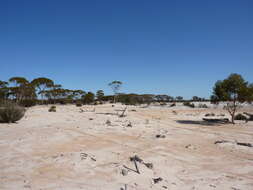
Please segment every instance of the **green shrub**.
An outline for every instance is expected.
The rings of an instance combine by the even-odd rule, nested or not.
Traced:
[[[25,109],[22,107],[16,104],[9,102],[5,102],[7,103],[2,104],[0,108],[0,122],[5,123],[13,123],[19,120],[23,117],[25,113]]]
[[[189,107],[194,108],[196,106],[192,103],[188,102],[184,102],[183,105]]]
[[[56,112],[56,106],[51,106],[48,111],[51,112]]]
[[[247,117],[240,113],[236,115],[234,119],[237,120],[247,120]]]
[[[82,107],[82,103],[78,102],[76,103],[76,107]]]
[[[199,106],[197,107],[202,108],[207,108],[209,107],[205,104],[199,104]]]

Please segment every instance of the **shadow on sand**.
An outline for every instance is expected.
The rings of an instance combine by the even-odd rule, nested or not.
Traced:
[[[214,122],[202,121],[188,120],[178,120],[175,122],[182,124],[187,124],[196,125],[211,126],[215,126],[225,124],[221,122]]]

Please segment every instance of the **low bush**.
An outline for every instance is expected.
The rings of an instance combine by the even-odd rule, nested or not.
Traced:
[[[98,105],[101,104],[97,101],[96,101],[92,104],[94,105]]]
[[[192,103],[188,102],[184,102],[183,105],[189,107],[194,108],[196,106]]]
[[[202,108],[207,108],[209,107],[205,104],[199,104],[199,106],[197,107]]]
[[[76,107],[82,107],[82,103],[78,102],[76,103]]]
[[[236,115],[234,119],[237,120],[247,120],[247,117],[240,113]]]
[[[5,103],[1,105],[0,110],[0,122],[3,123],[13,123],[19,120],[23,117],[25,113],[25,109],[22,107],[14,103],[9,102],[5,102]]]
[[[175,107],[176,105],[176,103],[173,103],[169,106],[171,107]]]
[[[56,112],[56,106],[51,106],[48,111],[51,112]]]
[[[106,125],[110,126],[111,125],[111,121],[109,120],[107,120],[106,123]]]

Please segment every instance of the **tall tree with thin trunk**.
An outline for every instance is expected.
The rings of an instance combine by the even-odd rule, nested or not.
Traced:
[[[54,83],[51,79],[46,78],[42,77],[38,78],[37,78],[32,81],[31,84],[35,87],[37,94],[41,96],[42,102],[44,98],[44,93],[48,87],[49,88],[52,87]]]
[[[104,91],[102,90],[98,90],[96,93],[97,100],[100,101],[101,101],[104,96]]]
[[[116,98],[119,93],[119,91],[123,83],[120,81],[112,81],[112,82],[108,84],[111,88],[114,94],[114,101],[112,102],[116,103]]]
[[[9,79],[9,82],[13,84],[14,86],[15,87],[10,87],[10,91],[11,90],[13,95],[15,96],[16,102],[20,102],[23,99],[27,85],[29,85],[29,81],[26,78],[22,77],[13,77]]]

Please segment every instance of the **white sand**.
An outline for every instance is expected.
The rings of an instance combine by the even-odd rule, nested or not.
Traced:
[[[144,108],[129,106],[126,117],[121,118],[116,115],[106,115],[102,113],[115,113],[125,107],[121,105],[112,106],[108,104],[96,106],[95,112],[79,112],[81,108],[74,106],[57,106],[57,113],[48,113],[49,106],[38,106],[28,109],[24,118],[15,124],[0,124],[0,190],[13,190],[29,189],[38,190],[75,190],[79,189],[90,190],[116,190],[125,189],[125,183],[128,190],[169,189],[206,190],[210,189],[253,190],[253,148],[236,145],[232,143],[214,144],[216,140],[223,140],[253,143],[253,122],[221,125],[208,125],[200,120],[205,113],[227,113],[219,109],[193,109],[181,107],[177,108],[162,108],[158,107]],[[135,172],[134,163],[130,161],[128,157],[138,155],[144,162],[153,163],[153,169],[147,168],[144,164],[138,163],[140,174]],[[94,106],[82,106],[83,110],[93,110]],[[153,179],[160,177],[164,180],[155,184]],[[121,175],[122,169],[128,171],[126,176]],[[165,138],[155,138],[158,134],[165,135]],[[111,125],[106,124],[107,119],[111,121]],[[131,121],[132,127],[126,127]],[[176,114],[172,112],[174,109]]]

